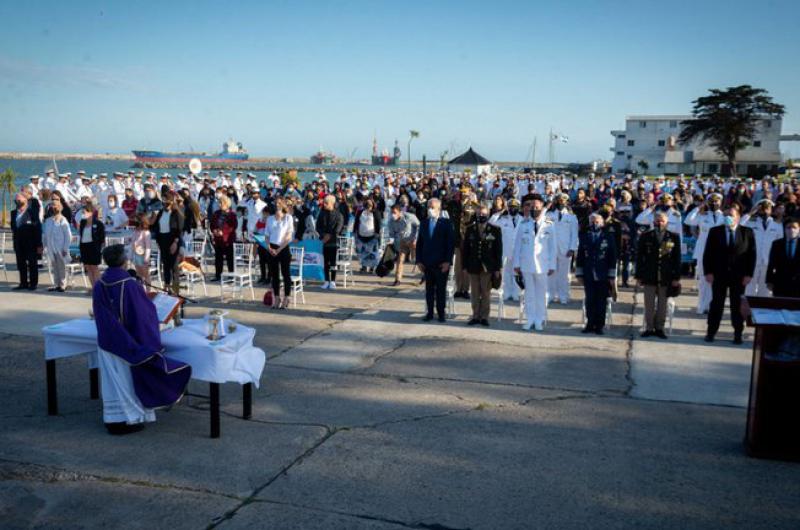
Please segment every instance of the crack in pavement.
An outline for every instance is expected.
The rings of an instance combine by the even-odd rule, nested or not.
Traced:
[[[297,503],[261,498],[263,499],[255,499],[252,503],[260,503],[291,507],[314,512],[338,515],[369,521],[395,525],[405,528],[428,530],[471,530],[468,528],[458,528],[446,526],[438,523],[419,522],[408,522],[400,520],[368,514],[348,512],[305,505]]]
[[[632,376],[632,362],[635,334],[635,327],[634,323],[638,300],[639,287],[636,284],[632,293],[633,299],[631,304],[630,319],[628,325],[629,329],[627,345],[625,353],[625,378],[628,384],[628,388],[623,392],[626,397],[629,397],[636,384]]]
[[[16,480],[53,483],[58,482],[96,482],[108,484],[121,484],[138,487],[171,490],[183,492],[198,493],[217,496],[235,500],[242,500],[240,496],[233,495],[204,488],[196,488],[166,483],[161,483],[142,480],[133,480],[124,478],[72,471],[67,469],[35,463],[4,458],[0,458],[0,481]]]
[[[301,454],[284,467],[260,486],[254,489],[250,495],[242,500],[237,506],[232,509],[227,511],[222,515],[214,519],[206,528],[209,530],[216,528],[222,523],[233,518],[240,509],[253,502],[258,494],[273,483],[279,478],[286,475],[295,466],[300,464],[304,460],[309,457],[321,446],[337,433],[340,429],[328,430],[324,435]]]

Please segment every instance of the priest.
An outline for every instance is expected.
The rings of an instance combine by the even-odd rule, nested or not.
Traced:
[[[110,434],[125,434],[141,430],[146,422],[155,422],[155,409],[172,405],[182,398],[191,375],[191,366],[165,357],[160,335],[159,322],[154,304],[148,298],[143,288],[125,269],[127,260],[124,245],[110,245],[103,250],[103,258],[108,267],[93,289],[93,306],[98,338],[98,363],[102,381],[103,419]]]

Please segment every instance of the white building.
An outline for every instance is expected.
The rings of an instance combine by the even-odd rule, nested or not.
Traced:
[[[729,174],[728,164],[713,148],[703,143],[693,142],[685,146],[678,144],[677,140],[682,129],[681,122],[693,118],[688,115],[638,115],[626,117],[625,130],[611,130],[616,142],[610,150],[614,152],[612,171],[616,173],[633,172],[652,175],[665,174]],[[753,143],[737,154],[737,170],[740,175],[751,175],[776,174],[781,161],[780,147],[782,122],[780,118],[762,120]]]

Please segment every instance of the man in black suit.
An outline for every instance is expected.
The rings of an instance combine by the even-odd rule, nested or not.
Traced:
[[[445,322],[446,292],[446,286],[453,260],[454,244],[454,232],[451,220],[441,216],[441,202],[437,199],[429,199],[428,204],[428,216],[420,225],[418,233],[416,249],[416,264],[425,277],[427,310],[424,320],[429,321],[433,319],[434,302],[437,312],[439,322]]]
[[[756,261],[755,237],[752,230],[739,224],[741,213],[740,206],[734,203],[725,210],[725,224],[711,228],[709,232],[703,257],[703,264],[706,281],[712,285],[712,297],[707,322],[706,342],[712,342],[719,328],[725,304],[725,298],[729,293],[731,319],[734,330],[734,344],[741,344],[744,324],[740,308],[741,299],[745,288],[752,279]]]
[[[42,227],[38,201],[34,200],[29,202],[28,197],[22,193],[18,193],[15,198],[16,209],[11,212],[11,223],[13,246],[16,257],[16,261],[19,274],[19,284],[13,290],[20,290],[24,289],[35,290],[38,284],[38,259],[42,252]]]
[[[770,252],[766,276],[766,284],[775,297],[785,297],[800,298],[800,219],[789,219],[784,224],[784,237],[773,242]]]

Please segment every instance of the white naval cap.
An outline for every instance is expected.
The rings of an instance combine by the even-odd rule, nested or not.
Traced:
[[[41,177],[38,175],[32,175],[28,178],[31,180],[35,180],[35,179],[37,180]]]

